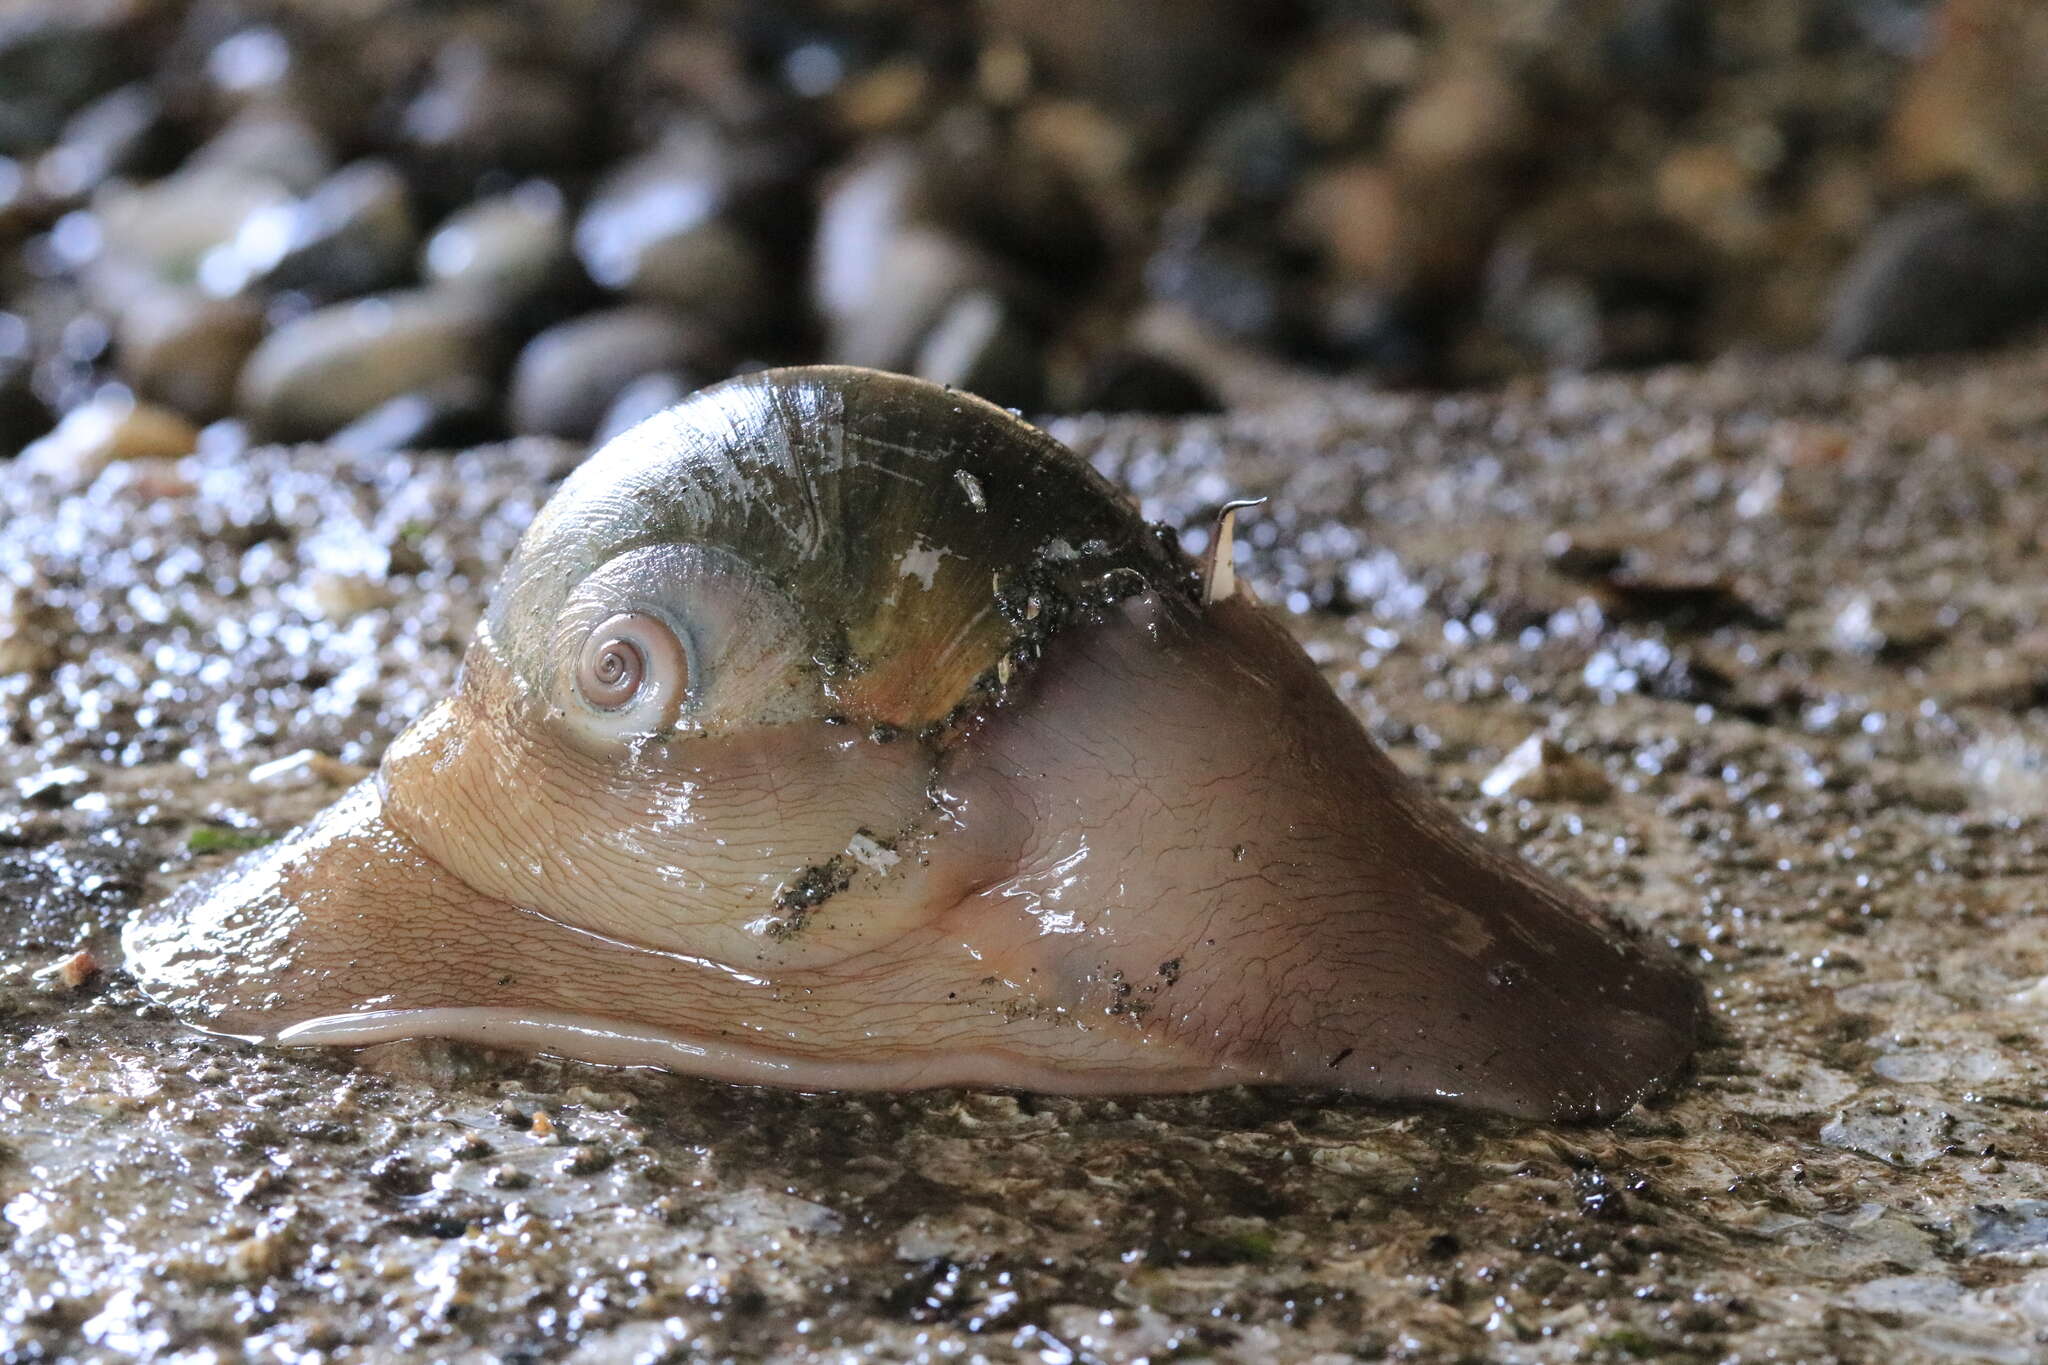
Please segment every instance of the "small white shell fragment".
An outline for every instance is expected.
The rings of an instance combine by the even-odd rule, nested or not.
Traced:
[[[247,780],[253,784],[279,790],[298,790],[320,785],[340,788],[352,785],[366,775],[368,769],[344,762],[309,747],[249,769]]]
[[[1540,734],[1532,734],[1513,750],[1480,782],[1481,791],[1487,796],[1497,798],[1510,795],[1537,800],[1558,799],[1584,801],[1602,801],[1612,792],[1611,782],[1600,769],[1588,761],[1565,750],[1553,740]]]
[[[80,948],[63,958],[39,969],[34,974],[34,978],[47,988],[75,990],[83,986],[100,971],[100,963],[89,949]]]
[[[900,860],[902,856],[866,832],[856,832],[847,844],[846,855],[862,866],[878,875],[886,875]]]
[[[1234,532],[1237,515],[1241,510],[1261,505],[1267,500],[1263,498],[1231,500],[1220,509],[1204,577],[1203,600],[1205,605],[1228,599],[1238,592],[1234,569]]]

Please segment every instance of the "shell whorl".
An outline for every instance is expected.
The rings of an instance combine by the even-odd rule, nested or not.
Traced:
[[[491,639],[517,675],[531,687],[546,677],[551,626],[579,582],[617,556],[650,545],[692,543],[742,558],[798,605],[810,650],[836,708],[875,722],[916,729],[944,718],[996,674],[1004,659],[1028,655],[1044,635],[1113,601],[1147,590],[1189,596],[1193,581],[1184,559],[1104,479],[1051,437],[987,402],[915,379],[848,367],[806,367],[762,372],[710,387],[612,440],[569,476],[522,537],[486,618]]]

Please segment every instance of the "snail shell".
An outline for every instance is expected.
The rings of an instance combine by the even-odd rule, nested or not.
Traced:
[[[1484,842],[1386,760],[1282,628],[1221,572],[1206,578],[1091,469],[1044,434],[981,401],[900,376],[828,367],[766,372],[707,389],[614,440],[565,480],[520,541],[455,689],[394,741],[377,774],[288,839],[182,891],[129,926],[129,962],[149,991],[205,1028],[283,1043],[351,1045],[429,1034],[744,1080],[823,1088],[979,1084],[1078,1092],[1176,1090],[1246,1081],[1327,1086],[1556,1118],[1611,1114],[1671,1078],[1692,1051],[1701,1007],[1690,977],[1563,884]]]

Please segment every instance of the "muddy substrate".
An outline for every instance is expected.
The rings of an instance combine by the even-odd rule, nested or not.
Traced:
[[[413,1044],[360,1054],[270,1051],[191,1034],[141,999],[118,969],[114,933],[135,905],[315,810],[450,678],[490,577],[573,450],[548,444],[349,462],[317,447],[115,469],[78,494],[0,469],[0,735],[0,1359],[1036,1359],[2037,1359],[2048,1332],[2048,916],[2048,399],[2048,351],[1938,368],[1761,364],[1528,386],[1497,396],[1387,398],[1309,388],[1231,417],[1174,424],[1073,420],[1060,431],[1193,541],[1227,497],[1272,495],[1245,527],[1247,581],[1282,610],[1391,751],[1466,813],[1678,946],[1709,986],[1714,1036],[1687,1084],[1606,1128],[1560,1130],[1312,1096],[1243,1092],[1127,1103],[976,1093],[813,1097]],[[1552,736],[1551,774],[1490,798],[1480,781],[1532,732]],[[335,762],[258,767],[306,747]]]

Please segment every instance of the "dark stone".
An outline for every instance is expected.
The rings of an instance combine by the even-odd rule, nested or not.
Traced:
[[[72,0],[31,0],[0,8],[0,153],[15,154],[40,149],[52,142],[69,114],[119,82],[123,55],[112,34],[122,17],[120,6]]]
[[[2048,202],[1996,208],[1957,195],[1907,204],[1880,222],[1848,265],[1836,293],[1824,339],[1825,349],[1838,356],[1903,355],[1971,349],[1995,343],[2048,313]]]
[[[1045,378],[1041,338],[1010,303],[994,290],[976,289],[956,295],[920,343],[913,371],[919,377],[969,392],[1001,406],[1031,413],[1044,407]]]
[[[1097,0],[981,0],[980,10],[991,30],[1013,37],[1035,55],[1058,85],[1136,120],[1168,130],[1183,125],[1254,74],[1261,56],[1292,29],[1297,7],[1282,0],[1124,0],[1110,5]]]
[[[586,315],[558,325],[536,336],[520,353],[512,374],[509,405],[512,426],[516,431],[575,439],[590,438],[622,392],[634,381],[659,371],[689,375],[693,387],[719,372],[714,344],[704,333],[672,315],[651,307],[629,306]]]
[[[1282,339],[1286,315],[1287,282],[1275,253],[1249,243],[1183,239],[1167,241],[1145,266],[1145,283],[1153,297],[1182,307],[1197,319],[1235,339],[1273,345]]]
[[[1620,82],[1669,107],[1682,108],[1694,103],[1712,68],[1714,34],[1712,6],[1705,0],[1633,0],[1606,38],[1604,54],[1609,72]]]
[[[1185,415],[1220,412],[1221,401],[1206,381],[1178,363],[1148,350],[1117,350],[1097,361],[1089,382],[1074,405],[1078,410],[1161,415]]]
[[[135,82],[92,101],[67,121],[56,144],[37,161],[36,182],[42,192],[57,200],[75,199],[91,192],[110,176],[145,174],[167,170],[172,141],[164,119],[161,101],[149,86]]]
[[[347,166],[323,182],[305,200],[256,212],[240,229],[221,272],[238,278],[208,279],[210,285],[299,291],[318,301],[339,300],[401,283],[410,272],[417,239],[405,182],[394,166],[369,159]]]
[[[47,432],[56,419],[35,394],[31,385],[33,366],[28,328],[16,314],[0,312],[0,457],[11,458],[26,444]]]
[[[548,170],[573,160],[585,143],[584,103],[571,83],[546,69],[503,62],[476,43],[458,40],[445,46],[436,57],[433,78],[406,108],[401,120],[403,137],[420,154],[442,192],[462,196],[480,176],[499,168],[522,174]]]
[[[451,450],[467,448],[493,440],[502,434],[492,390],[480,380],[471,377],[454,379],[432,388],[405,394],[385,402],[335,434],[328,443],[336,449],[352,454],[372,454],[403,450]]]
[[[654,150],[615,169],[596,192],[575,228],[575,249],[591,279],[606,288],[666,305],[693,319],[731,335],[749,334],[770,311],[770,264],[746,227],[730,213],[740,180],[728,148],[709,129],[694,127],[680,130]]]

